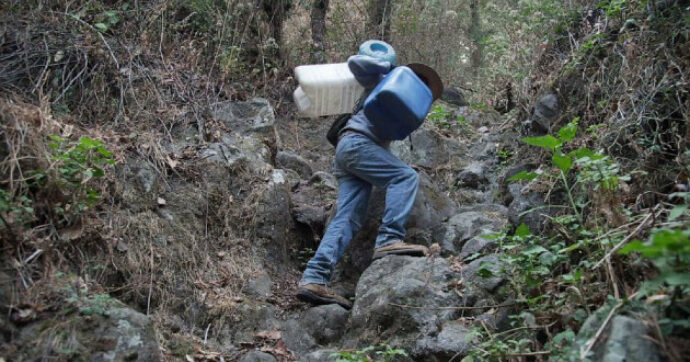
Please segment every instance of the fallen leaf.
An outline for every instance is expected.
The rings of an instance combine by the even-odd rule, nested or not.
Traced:
[[[62,240],[71,241],[77,239],[81,236],[83,232],[83,228],[81,224],[79,223],[64,229],[60,232],[60,236]]]
[[[277,330],[272,330],[274,331],[263,331],[259,332],[254,335],[257,338],[268,339],[273,340],[277,340],[281,339],[281,332]]]
[[[177,161],[172,159],[168,156],[166,154],[166,160],[171,169],[175,169],[175,167],[180,163]]]
[[[157,197],[157,203],[159,206],[163,206],[167,204],[166,200],[160,197]]]
[[[264,352],[273,354],[273,355],[285,357],[287,359],[292,359],[292,352],[288,350],[287,346],[285,344],[282,340],[279,340],[274,347],[270,347],[266,346],[261,348],[261,351]]]
[[[37,318],[37,314],[34,308],[30,306],[24,306],[16,310],[11,316],[12,321],[17,324],[22,324],[27,323]]]
[[[116,245],[116,249],[121,252],[125,252],[129,250],[129,248],[127,244],[121,240],[119,240]]]

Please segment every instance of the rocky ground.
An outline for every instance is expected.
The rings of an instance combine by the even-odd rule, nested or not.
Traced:
[[[292,298],[303,263],[309,258],[335,209],[336,182],[330,170],[333,150],[324,138],[329,123],[323,120],[276,119],[271,105],[263,99],[216,104],[207,122],[222,130],[209,135],[202,124],[172,130],[170,137],[154,146],[165,157],[166,165],[139,158],[126,159],[117,169],[123,186],[118,195],[120,223],[132,230],[132,239],[113,242],[119,257],[113,264],[143,258],[157,264],[155,275],[145,275],[140,290],[96,298],[97,282],[64,275],[62,293],[51,294],[64,302],[63,308],[47,310],[35,305],[15,308],[9,321],[0,317],[2,333],[14,336],[11,354],[17,360],[37,358],[50,339],[61,357],[109,361],[132,360],[150,361],[167,359],[265,361],[287,360],[326,361],[334,351],[384,344],[405,349],[413,361],[460,361],[472,348],[471,329],[478,327],[495,333],[514,327],[509,316],[518,312],[507,288],[496,241],[486,236],[503,230],[522,221],[538,231],[543,223],[537,212],[524,212],[542,204],[540,195],[506,179],[531,165],[508,165],[500,151],[517,140],[515,130],[502,128],[499,115],[449,104],[452,119],[461,114],[469,123],[440,126],[429,121],[408,140],[392,145],[392,152],[419,171],[422,185],[408,224],[410,242],[428,245],[434,253],[424,258],[389,256],[371,263],[373,241],[383,207],[383,192],[375,192],[370,203],[368,222],[351,245],[335,274],[332,287],[355,302],[351,311],[335,305],[312,307],[298,303]],[[654,345],[643,338],[645,326],[632,318],[615,317],[609,338],[596,345],[596,355],[607,361],[659,361]],[[150,286],[183,279],[172,260],[199,265],[199,274],[184,276],[205,287],[203,294],[181,282],[170,299]],[[600,312],[581,331],[583,343],[596,331],[607,311]],[[0,291],[4,304],[11,304],[14,292],[9,286]],[[106,275],[99,282],[116,285],[117,273]],[[168,312],[153,314],[153,321],[144,314],[157,308]],[[133,135],[132,144],[145,142]],[[240,275],[245,283],[232,284]],[[70,338],[57,338],[67,330]]]

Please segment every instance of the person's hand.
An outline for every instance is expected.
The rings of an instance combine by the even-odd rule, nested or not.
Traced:
[[[390,62],[366,55],[354,55],[349,58],[347,63],[350,70],[353,74],[355,78],[364,88],[368,89],[374,86],[378,83],[382,76],[386,74],[391,70],[391,66]]]

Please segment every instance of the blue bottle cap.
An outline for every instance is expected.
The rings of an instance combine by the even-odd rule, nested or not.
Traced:
[[[389,44],[383,41],[377,40],[369,40],[360,45],[358,54],[365,55],[381,59],[390,62],[391,65],[395,65],[397,56],[395,49]]]

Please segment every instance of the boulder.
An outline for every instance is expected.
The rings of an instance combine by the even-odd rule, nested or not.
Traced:
[[[272,331],[281,328],[281,321],[276,317],[279,313],[277,308],[273,304],[261,303],[242,303],[237,307],[236,312],[229,318],[228,322],[221,330],[219,334],[219,341],[221,345],[239,345],[243,343],[253,343],[257,333],[267,331]]]
[[[288,169],[296,171],[302,179],[309,179],[312,175],[313,171],[309,163],[304,159],[298,155],[294,153],[287,151],[279,151],[276,156],[276,167],[283,169]]]
[[[491,110],[480,110],[470,106],[460,106],[454,113],[454,117],[461,117],[471,125],[474,127],[480,127],[485,126],[489,127],[497,122],[500,115],[496,112]]]
[[[543,194],[533,191],[523,190],[523,186],[518,183],[510,183],[507,188],[510,202],[509,207],[509,218],[510,222],[516,225],[523,223],[527,225],[532,232],[538,232],[543,229],[547,219],[544,215],[548,215],[554,211],[551,207],[544,207]]]
[[[644,323],[628,316],[619,315],[612,318],[608,323],[605,332],[587,356],[589,360],[609,362],[656,362],[662,360],[660,353]],[[588,340],[598,331],[609,312],[611,307],[606,306],[601,308],[589,317],[585,322],[578,333],[576,340],[577,345],[581,348],[585,346]]]
[[[224,123],[232,133],[256,133],[271,137],[275,137],[275,116],[274,111],[268,100],[261,98],[256,98],[249,101],[227,101],[214,104],[212,110],[212,119]]]
[[[547,93],[541,97],[534,107],[534,111],[532,117],[527,122],[531,133],[540,134],[544,134],[549,132],[552,124],[561,115],[561,110],[557,95],[553,93]]]
[[[250,351],[250,352],[244,355],[239,361],[240,362],[277,362],[277,359],[272,355],[271,354],[259,351]]]
[[[92,305],[80,307],[80,312],[72,312],[59,318],[52,318],[35,321],[21,329],[15,344],[20,347],[15,356],[17,360],[40,360],[53,357],[65,357],[68,352],[71,360],[110,361],[163,361],[160,350],[150,318],[114,300],[94,302]],[[71,346],[71,348],[56,354],[55,345]]]
[[[452,254],[456,254],[461,251],[466,241],[474,237],[484,234],[494,233],[502,231],[507,224],[507,220],[505,216],[505,208],[499,205],[489,206],[480,204],[473,208],[465,208],[464,211],[454,216],[447,222],[435,228],[433,234],[433,239],[440,244],[443,255]]]
[[[101,340],[116,341],[115,347],[107,351],[97,353],[91,360],[98,361],[118,361],[122,360],[147,361],[158,361],[162,360],[159,347],[151,320],[146,316],[127,307],[115,307],[108,310],[108,321],[98,326],[95,330],[91,332],[93,336],[97,336]]]
[[[324,233],[328,218],[335,209],[337,187],[335,185],[335,179],[332,175],[325,172],[317,172],[312,177],[309,182],[300,182],[297,186],[292,189],[291,200],[291,208],[290,212],[294,220],[299,224],[307,226],[311,234],[308,241],[303,245],[306,247],[315,248],[314,241],[320,239]]]
[[[459,106],[466,106],[470,104],[466,100],[462,91],[459,87],[451,86],[449,87],[445,87],[441,96],[441,100],[454,105]]]
[[[470,331],[455,322],[461,314],[459,310],[438,307],[464,306],[470,305],[476,297],[471,291],[465,291],[463,298],[454,289],[461,277],[461,273],[451,270],[448,260],[438,258],[424,258],[404,256],[388,256],[374,262],[362,275],[357,285],[356,296],[343,345],[347,348],[360,348],[370,344],[372,340],[384,341],[394,347],[405,349],[413,360],[432,361],[446,361],[454,356],[461,357],[468,351],[464,336]]]
[[[405,163],[422,167],[426,169],[436,169],[441,166],[445,166],[454,169],[460,169],[464,167],[464,162],[460,155],[465,155],[467,150],[465,146],[452,138],[446,137],[433,129],[431,125],[424,124],[408,138],[402,141],[392,142],[390,147],[390,151]]]
[[[213,120],[224,124],[229,132],[222,132],[212,143],[201,146],[197,154],[200,160],[225,166],[231,169],[247,169],[257,174],[266,173],[272,169],[271,159],[278,142],[274,112],[268,101],[259,97],[250,101],[243,102],[239,101],[230,101],[217,103],[212,106],[212,116]],[[184,143],[176,146],[178,150],[190,145]]]
[[[241,169],[248,169],[255,173],[260,173],[272,169],[271,162],[271,149],[262,136],[254,134],[226,133],[221,135],[220,140],[203,147],[199,151],[199,158],[207,162],[220,164],[232,170]]]
[[[283,339],[289,349],[301,354],[313,349],[319,345],[325,345],[337,341],[342,335],[344,331],[349,312],[337,304],[331,304],[310,308],[297,319],[288,320],[284,326]]]
[[[336,361],[337,357],[330,357],[330,355],[337,352],[337,350],[329,349],[325,349],[323,350],[317,350],[309,353],[303,356],[297,362],[317,362]]]
[[[467,336],[471,333],[471,328],[459,321],[442,321],[437,338],[426,338],[422,339],[424,354],[420,356],[423,361],[444,361],[452,359],[453,357],[458,358],[468,353],[470,349],[470,342],[467,341]]]
[[[312,336],[301,322],[297,319],[290,319],[283,324],[282,329],[282,338],[288,349],[299,355],[301,355],[317,348],[318,344],[315,340],[313,334]]]
[[[497,245],[495,240],[480,236],[476,236],[465,242],[458,256],[460,259],[464,259],[472,255],[479,253],[483,253],[496,247]]]
[[[313,173],[313,175],[309,181],[313,184],[319,184],[334,191],[337,191],[337,184],[338,186],[337,180],[335,176],[327,172],[322,171],[318,171]]]
[[[294,228],[294,224],[290,212],[291,209],[289,184],[286,173],[281,170],[273,170],[265,189],[262,194],[256,207],[256,215],[254,219],[254,225],[258,242],[268,261],[274,265],[280,265],[288,260],[288,250],[294,238],[291,232]]]
[[[269,297],[272,293],[273,282],[270,277],[267,273],[261,273],[258,275],[252,276],[247,284],[246,288],[244,290],[245,293],[252,296],[261,298],[265,298]]]
[[[505,280],[506,272],[504,271],[503,262],[501,262],[498,255],[493,254],[479,258],[474,260],[463,269],[463,275],[466,282],[473,287],[478,287],[489,293],[494,292]]]
[[[465,168],[459,173],[457,179],[457,183],[462,187],[475,188],[485,188],[487,180],[485,175],[484,166],[482,163],[477,162],[473,162]]]
[[[135,160],[128,160],[117,167],[117,176],[119,180],[116,186],[121,187],[114,193],[120,197],[124,206],[131,211],[137,212],[149,209],[154,208],[156,204],[156,199],[162,190],[159,180],[159,172],[149,163],[145,161]]]

